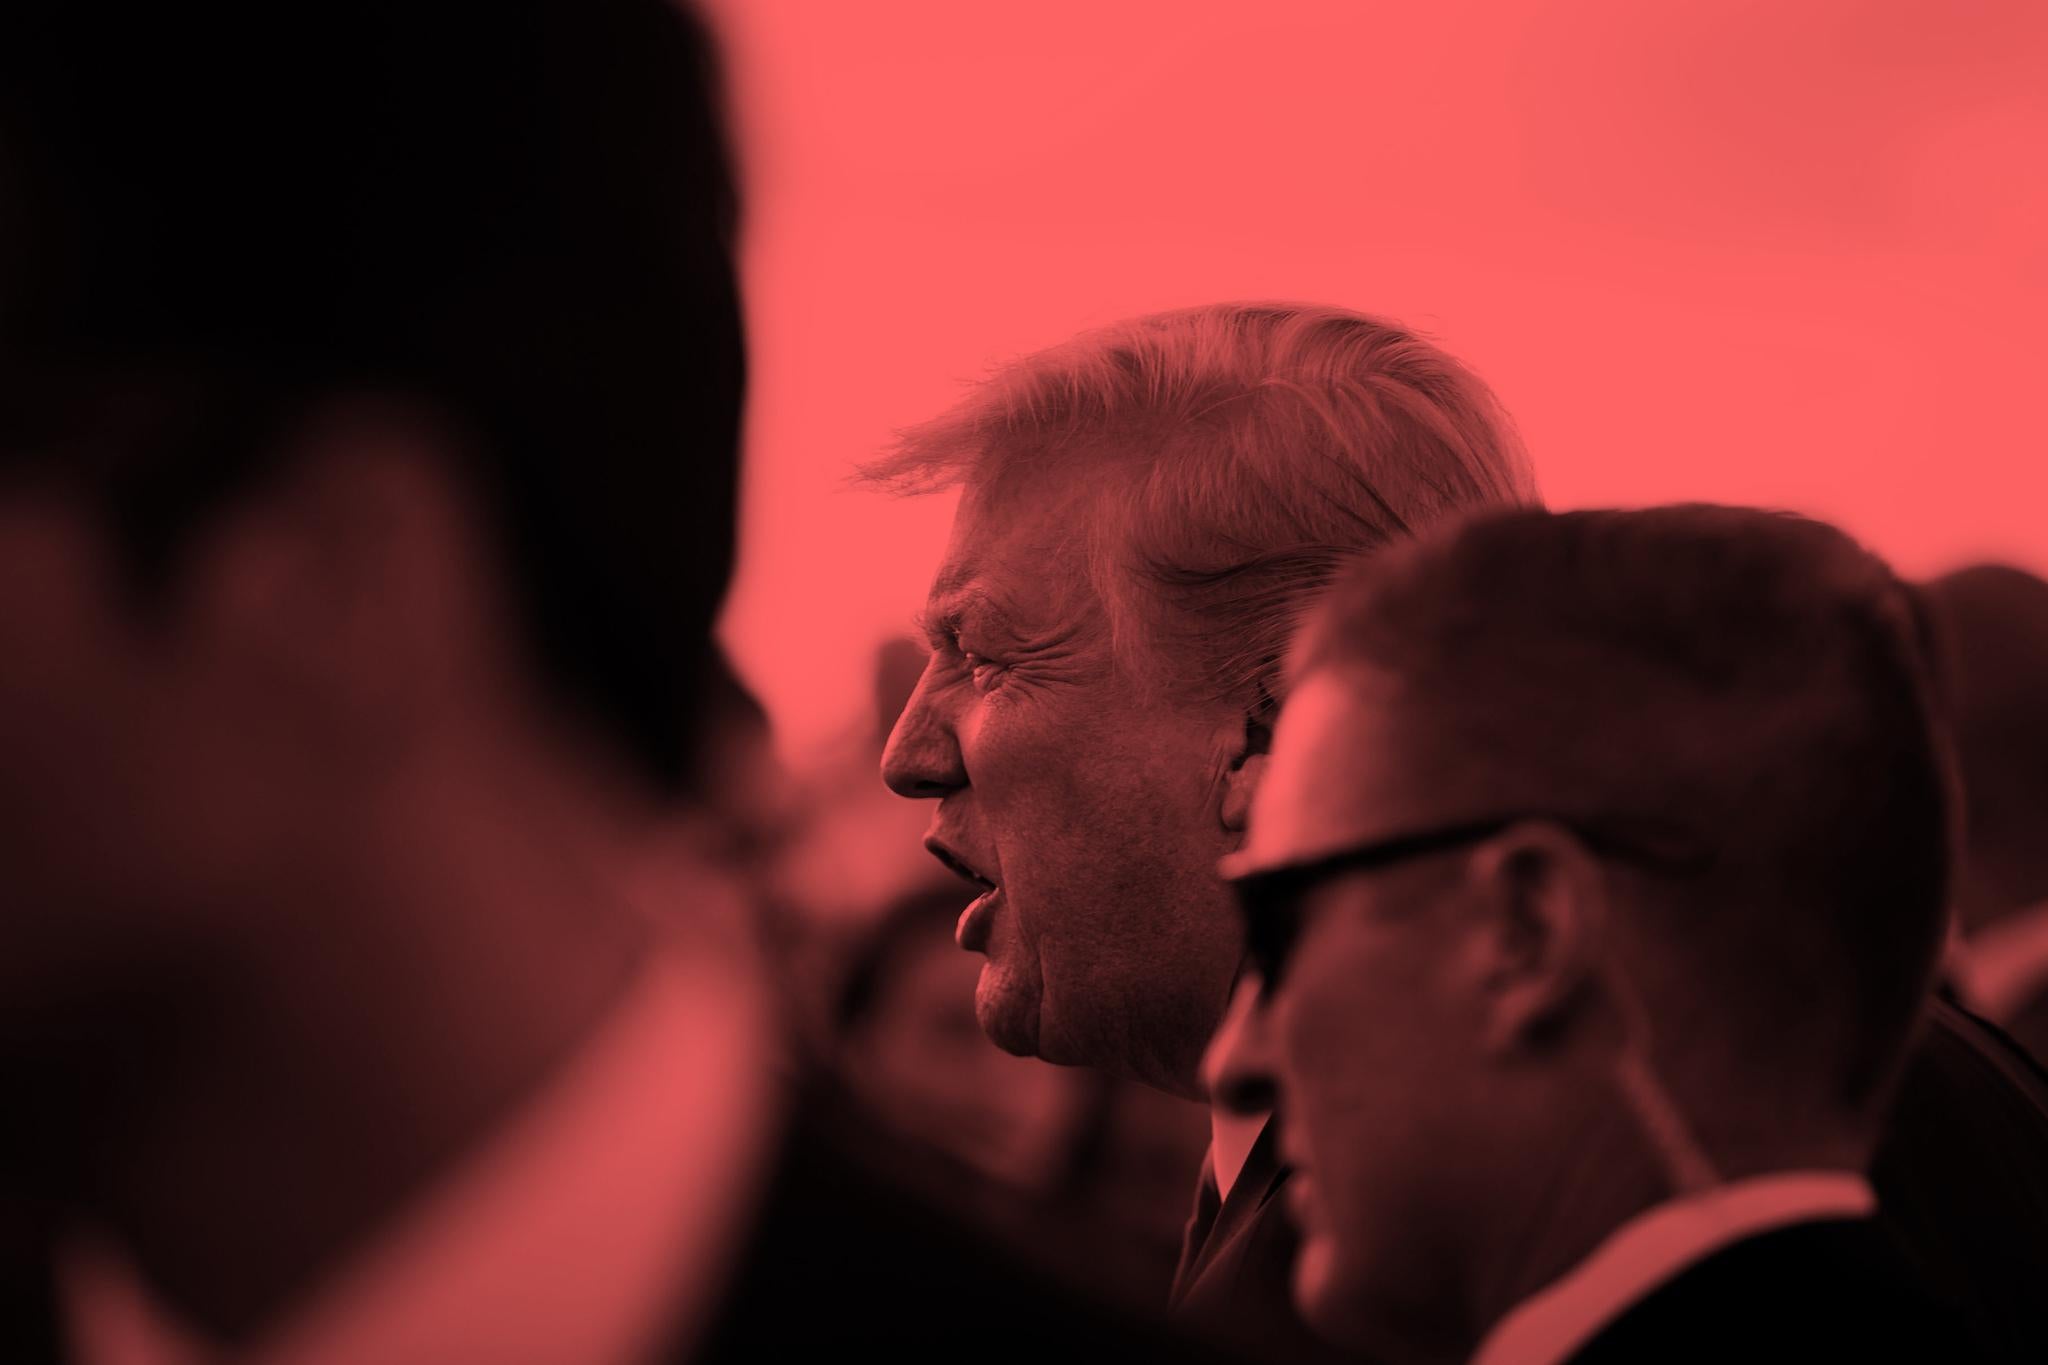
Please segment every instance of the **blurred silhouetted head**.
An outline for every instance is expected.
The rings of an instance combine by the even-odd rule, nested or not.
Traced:
[[[1237,843],[1281,686],[1280,663],[1293,628],[1345,556],[1391,543],[1458,510],[1533,500],[1533,489],[1513,430],[1485,385],[1444,351],[1390,322],[1329,307],[1226,303],[1125,321],[1019,361],[973,392],[960,407],[911,432],[869,474],[899,489],[962,488],[962,503],[927,605],[930,661],[884,756],[885,778],[899,794],[940,800],[932,836],[950,861],[990,886],[961,923],[961,946],[988,955],[977,992],[982,1024],[1006,1050],[1108,1070],[1196,1098],[1199,1051],[1222,1013],[1239,963],[1239,942],[1214,860]]]
[[[737,209],[709,46],[693,19],[665,0],[511,0],[487,4],[375,0],[340,6],[240,2],[67,4],[25,0],[0,20],[0,475],[70,484],[105,517],[139,598],[162,596],[210,525],[301,455],[294,431],[335,399],[395,399],[427,414],[506,576],[508,609],[547,687],[653,777],[674,783],[688,766],[690,703],[730,564],[744,354],[730,253]]]
[[[517,732],[647,791],[682,792],[692,776],[696,700],[730,563],[744,356],[731,249],[737,210],[710,44],[694,18],[666,0],[368,0],[347,5],[23,1],[0,8],[0,658],[0,855],[12,904],[7,978],[52,985],[97,979],[83,964],[118,947],[153,974],[182,949],[149,938],[192,916],[259,902],[281,874],[317,894],[323,850],[367,838],[366,812],[399,783],[437,812],[452,800],[405,765],[424,749]],[[237,929],[190,941],[240,943]]]
[[[1958,906],[1967,927],[1974,928],[2002,914],[2048,900],[2048,582],[2014,567],[1988,564],[1965,568],[1934,580],[1923,587],[1940,655],[1944,702],[1954,737],[1964,792],[1966,846],[1958,880]]]
[[[1786,515],[1691,505],[1640,512],[1517,512],[1482,518],[1360,566],[1313,617],[1290,666],[1294,681],[1236,872],[1266,1004],[1234,1020],[1215,1062],[1225,1100],[1275,1101],[1287,1119],[1284,1141],[1307,1177],[1297,1197],[1308,1232],[1295,1286],[1306,1310],[1336,1335],[1393,1349],[1416,1323],[1453,1323],[1487,1292],[1473,1280],[1516,1252],[1498,1241],[1567,1179],[1585,1180],[1572,1216],[1633,1214],[1623,1171],[1657,1171],[1663,1195],[1766,1169],[1860,1166],[1922,1007],[1945,930],[1950,810],[1946,758],[1930,717],[1917,624],[1906,591],[1882,564],[1832,528]]]
[[[954,948],[951,931],[959,909],[956,896],[919,889],[887,907],[848,964],[835,1007],[842,1062],[861,1095],[899,1129],[1006,1183],[1043,1188],[1060,1175],[1059,1161],[1078,1122],[1085,1077],[1014,1058],[994,1047],[978,1028],[972,1001],[974,966]]]

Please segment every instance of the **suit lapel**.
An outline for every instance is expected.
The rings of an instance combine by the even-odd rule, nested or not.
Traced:
[[[1257,1224],[1259,1213],[1284,1184],[1287,1171],[1277,1157],[1277,1124],[1269,1118],[1251,1148],[1227,1198],[1219,1198],[1211,1157],[1205,1159],[1194,1211],[1187,1228],[1170,1301],[1177,1306],[1238,1240]]]
[[[1214,1175],[1213,1150],[1204,1156],[1193,1209],[1187,1222],[1169,1296],[1169,1306],[1178,1307],[1203,1263],[1203,1254],[1212,1233],[1222,1202]]]

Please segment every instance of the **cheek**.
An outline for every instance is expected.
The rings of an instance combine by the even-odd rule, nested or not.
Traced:
[[[1383,1184],[1405,1161],[1404,1153],[1425,1137],[1444,1062],[1429,1001],[1412,978],[1388,969],[1388,964],[1304,940],[1288,982],[1288,1007],[1276,1020],[1284,1107],[1302,1127],[1301,1140],[1328,1196],[1372,1202]]]
[[[1007,856],[1018,856],[1022,865],[1004,867],[1006,877],[1024,876],[1049,861],[1066,866],[1068,873],[1117,882],[1133,864],[1179,859],[1198,826],[1206,777],[1204,761],[1169,727],[1138,725],[1116,707],[1114,699],[1077,691],[1013,699],[998,696],[982,701],[960,738],[975,803]]]
[[[1210,759],[1181,728],[1133,713],[1116,700],[1076,691],[1064,695],[982,701],[972,723],[959,732],[970,782],[965,804],[996,850],[1011,923],[998,929],[999,964],[1005,974],[1030,973],[1044,994],[1045,1046],[1059,1038],[1092,1055],[1101,1040],[1136,1036],[1155,1048],[1194,1049],[1219,1019],[1241,948],[1237,922],[1214,863],[1228,849],[1210,788]]]
[[[1373,1320],[1392,1305],[1419,1304],[1435,1312],[1444,1268],[1456,1259],[1442,1244],[1443,1230],[1463,1225],[1458,1213],[1468,1202],[1462,1176],[1483,1170],[1473,1149],[1475,1134],[1468,1084],[1475,1056],[1456,1011],[1448,961],[1415,942],[1316,941],[1306,934],[1276,1011],[1275,1037],[1286,1120],[1313,1171],[1319,1227],[1296,1271],[1295,1285],[1308,1318],[1335,1339],[1369,1344],[1382,1325]]]

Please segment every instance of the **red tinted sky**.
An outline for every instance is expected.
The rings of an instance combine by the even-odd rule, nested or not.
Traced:
[[[1130,313],[1223,298],[1300,298],[1382,312],[1431,333],[1490,380],[1524,429],[1548,500],[1560,506],[1704,499],[1795,507],[1840,522],[1914,574],[1989,555],[2048,569],[2041,330],[2048,261],[2048,4],[1633,0],[1461,4],[886,0],[711,0],[730,55],[750,188],[748,273],[755,362],[743,558],[725,635],[791,749],[802,751],[861,706],[873,642],[908,622],[942,546],[948,505],[895,502],[846,485],[849,467],[1001,360]]]

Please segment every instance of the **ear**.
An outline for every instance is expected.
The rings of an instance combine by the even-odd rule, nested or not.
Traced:
[[[1478,850],[1468,866],[1481,919],[1474,949],[1485,1013],[1483,1036],[1488,1051],[1499,1054],[1520,1050],[1555,1034],[1582,1000],[1600,961],[1609,918],[1606,885],[1599,863],[1567,829],[1544,821],[1519,824]]]
[[[1225,830],[1241,836],[1248,826],[1251,804],[1264,772],[1271,746],[1270,719],[1249,713],[1244,719],[1242,733],[1235,745],[1230,763],[1224,774],[1220,818]]]

